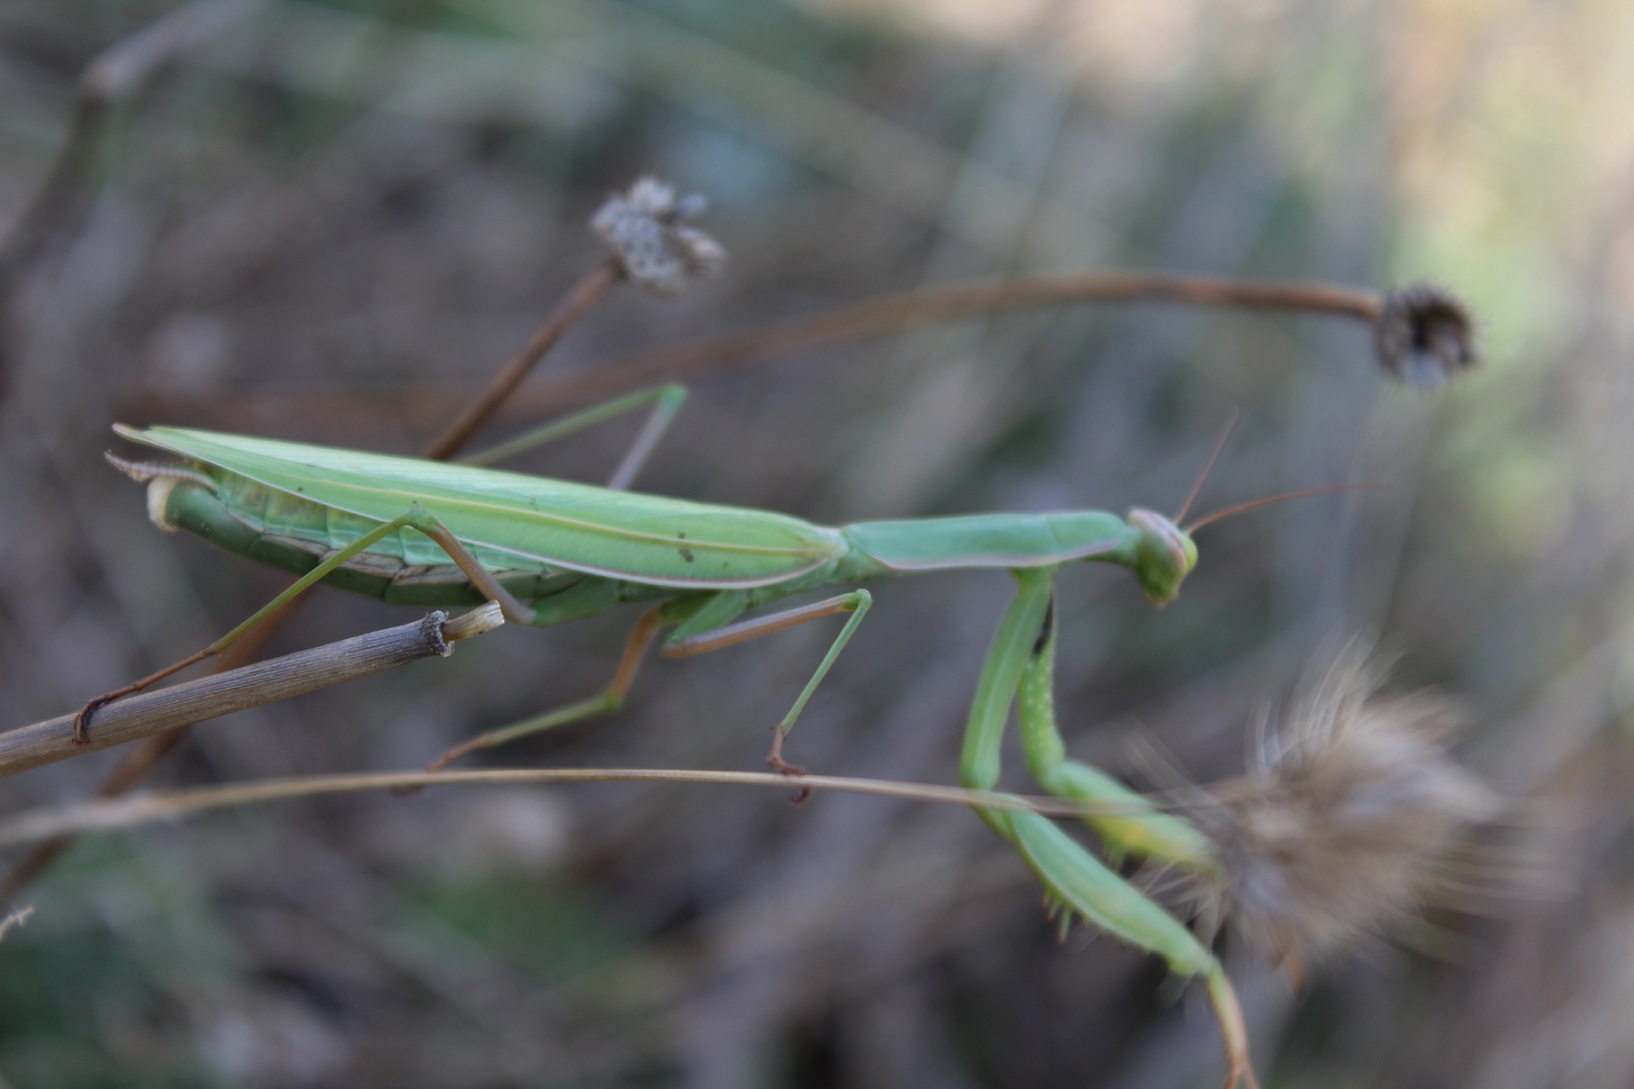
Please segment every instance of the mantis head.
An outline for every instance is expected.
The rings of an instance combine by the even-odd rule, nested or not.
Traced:
[[[1137,532],[1133,566],[1147,596],[1155,604],[1162,606],[1176,597],[1181,583],[1197,563],[1198,553],[1192,535],[1199,528],[1246,511],[1303,497],[1377,486],[1373,484],[1344,484],[1306,489],[1239,504],[1181,524],[1201,490],[1229,435],[1236,418],[1235,413],[1216,441],[1201,473],[1178,512],[1171,518],[1146,508],[1131,508],[1125,522]]]
[[[1160,607],[1177,597],[1180,584],[1197,563],[1198,553],[1190,532],[1197,524],[1183,528],[1177,523],[1184,518],[1199,494],[1235,425],[1238,413],[1234,411],[1219,435],[1202,469],[1177,513],[1171,518],[1145,508],[1132,508],[1125,521],[1138,532],[1135,548],[1135,571],[1149,600]]]
[[[1145,593],[1154,604],[1162,605],[1174,599],[1183,580],[1196,564],[1198,557],[1197,549],[1189,533],[1166,516],[1148,509],[1136,508],[1130,511],[1126,520],[1138,533],[1135,570]]]
[[[1350,490],[1374,488],[1383,485],[1350,483],[1299,490],[1236,505],[1180,525],[1177,521],[1185,515],[1185,506],[1173,519],[1148,509],[1133,508],[1125,520],[1137,533],[1134,568],[1148,598],[1158,605],[1166,604],[1177,596],[1180,584],[1196,564],[1198,555],[1192,534],[1203,526],[1250,510],[1299,498]]]

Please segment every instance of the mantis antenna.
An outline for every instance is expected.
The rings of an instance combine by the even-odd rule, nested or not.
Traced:
[[[1319,495],[1352,490],[1387,488],[1389,484],[1377,483],[1347,483],[1299,490],[1247,502],[1213,512],[1183,527],[1183,532],[1190,534],[1207,525],[1250,510],[1291,500]]]
[[[1171,520],[1177,524],[1183,519],[1198,496],[1240,417],[1240,408],[1233,408],[1231,415],[1223,427],[1201,471],[1181,506]]]

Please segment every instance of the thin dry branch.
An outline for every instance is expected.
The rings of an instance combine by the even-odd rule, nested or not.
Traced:
[[[1089,272],[972,284],[941,290],[899,294],[802,318],[688,343],[665,345],[593,364],[569,374],[543,379],[509,401],[510,415],[535,420],[551,412],[605,400],[644,386],[726,372],[796,352],[938,321],[956,320],[991,311],[1122,301],[1278,310],[1351,319],[1377,330],[1388,297],[1368,289],[1312,282],[1264,282],[1164,273]],[[411,422],[431,419],[450,396],[449,386],[421,387],[395,393],[352,395],[341,389],[324,389],[321,393],[244,391],[230,403],[192,401],[179,392],[147,397],[129,406],[131,415],[149,416],[179,413],[230,429],[252,429],[266,419],[353,420],[360,414],[389,408],[393,418]]]
[[[1276,282],[1178,274],[1102,272],[1026,278],[890,296],[806,318],[687,344],[662,346],[604,363],[541,384],[538,396],[551,406],[594,401],[644,385],[722,372],[762,361],[768,357],[941,320],[950,320],[996,310],[1033,308],[1067,303],[1146,302],[1302,312],[1349,318],[1374,326],[1384,310],[1384,296],[1371,290],[1314,282]]]
[[[492,603],[452,620],[438,610],[419,620],[161,689],[132,695],[103,707],[97,714],[88,744],[75,743],[73,715],[65,715],[0,734],[0,777],[250,708],[388,670],[424,657],[448,655],[452,642],[491,630],[504,622]]]
[[[73,834],[129,828],[136,825],[173,820],[214,809],[305,797],[449,785],[538,784],[593,782],[649,782],[763,786],[804,792],[827,790],[945,804],[1036,812],[1046,816],[1070,817],[1126,811],[1121,807],[936,785],[820,775],[671,769],[602,768],[510,769],[447,772],[404,772],[309,776],[147,794],[31,810],[0,820],[0,849]]]
[[[526,345],[499,370],[489,384],[426,449],[423,456],[432,460],[446,460],[455,456],[511,396],[537,364],[565,332],[599,304],[623,278],[618,260],[610,255],[578,282],[563,302],[535,332]]]

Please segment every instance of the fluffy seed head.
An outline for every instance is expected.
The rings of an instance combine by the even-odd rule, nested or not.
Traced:
[[[1473,320],[1467,307],[1449,291],[1435,284],[1417,283],[1395,289],[1385,296],[1384,306],[1374,328],[1374,350],[1381,367],[1396,377],[1419,388],[1435,388],[1476,365],[1481,360]]]
[[[1498,816],[1497,799],[1477,776],[1453,762],[1444,745],[1459,716],[1447,701],[1422,694],[1388,698],[1376,695],[1380,677],[1353,646],[1295,706],[1278,731],[1268,732],[1248,773],[1207,787],[1192,816],[1217,845],[1221,874],[1202,892],[1210,915],[1229,915],[1250,941],[1288,958],[1300,950],[1317,955],[1344,946],[1426,906],[1448,900],[1459,881],[1454,871],[1476,828]]]
[[[725,261],[726,251],[713,238],[688,224],[703,214],[707,201],[698,193],[679,197],[673,187],[649,176],[638,179],[626,193],[612,195],[593,216],[591,226],[615,254],[629,279],[660,295],[675,295],[683,291],[690,276],[714,274]]]

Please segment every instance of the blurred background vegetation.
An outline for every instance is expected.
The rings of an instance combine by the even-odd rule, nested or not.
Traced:
[[[1244,415],[1202,499],[1205,510],[1287,489],[1361,479],[1391,487],[1290,504],[1212,527],[1180,601],[1154,613],[1125,572],[1084,569],[1062,579],[1059,707],[1074,753],[1127,772],[1129,738],[1149,736],[1200,781],[1237,770],[1255,707],[1279,701],[1336,638],[1368,631],[1399,655],[1393,683],[1455,693],[1472,711],[1460,752],[1526,813],[1519,849],[1550,864],[1473,915],[1441,915],[1411,936],[1429,955],[1383,941],[1314,969],[1305,990],[1225,943],[1268,1086],[1627,1086],[1634,1077],[1634,751],[1634,508],[1626,478],[1634,447],[1634,8],[1620,0],[1253,0],[642,0],[398,0],[213,4],[221,22],[90,126],[90,155],[52,176],[88,63],[177,9],[166,2],[0,3],[0,397],[0,724],[43,719],[199,646],[276,591],[282,577],[147,524],[140,492],[101,463],[110,421],[178,423],[407,453],[423,445],[601,255],[585,221],[608,192],[649,171],[706,195],[730,268],[675,302],[623,290],[571,333],[489,438],[565,408],[545,381],[634,352],[902,290],[1026,272],[1149,267],[1386,285],[1422,275],[1455,286],[1483,317],[1486,367],[1433,397],[1384,383],[1354,324],[1160,308],[1058,308],[940,325],[704,379],[641,484],[654,492],[786,510],[821,522],[987,509],[1175,507],[1233,408]],[[35,913],[0,942],[0,1074],[13,1086],[1184,1086],[1212,1084],[1221,1071],[1215,1027],[1150,958],[1078,930],[1058,947],[1022,864],[968,813],[880,799],[822,796],[797,809],[766,791],[608,784],[547,790],[478,788],[283,804],[85,842],[19,901]],[[202,727],[150,780],[156,786],[420,764],[463,736],[597,689],[611,670],[628,618],[609,616],[548,632],[505,629],[435,662]],[[962,719],[1009,580],[976,573],[880,585],[876,608],[793,735],[791,757],[821,772],[953,783]],[[804,630],[703,659],[650,665],[622,714],[493,754],[493,763],[750,768],[830,633]],[[407,618],[378,603],[322,592],[273,641],[282,652]],[[83,798],[119,757],[108,752],[11,779],[5,810]],[[530,455],[531,470],[596,481],[617,462],[633,420]],[[20,236],[42,191],[50,232]]]

